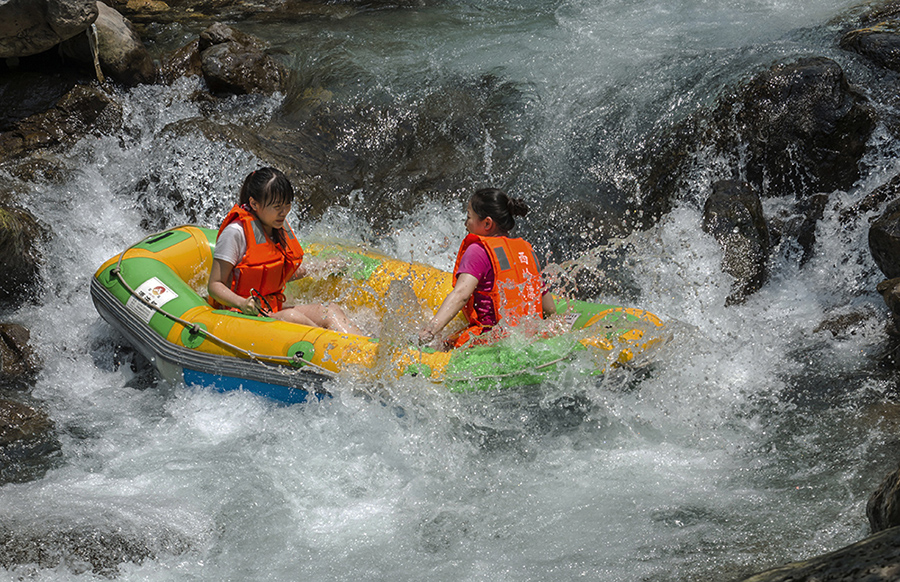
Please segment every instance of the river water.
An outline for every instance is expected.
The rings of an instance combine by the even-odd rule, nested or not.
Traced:
[[[888,315],[874,288],[881,277],[868,254],[866,220],[842,225],[837,215],[891,177],[893,142],[877,131],[865,176],[853,191],[832,193],[810,260],[801,266],[796,252],[779,249],[768,285],[742,305],[724,307],[732,281],[719,269],[722,253],[715,240],[702,234],[698,204],[684,202],[649,231],[631,233],[615,256],[630,280],[627,290],[597,298],[650,310],[667,322],[673,338],[641,366],[586,380],[574,366],[544,386],[493,393],[451,394],[412,378],[373,386],[342,378],[329,383],[334,399],[286,407],[244,394],[163,385],[94,310],[88,292],[91,275],[103,261],[150,233],[147,208],[164,228],[199,217],[212,227],[230,206],[241,178],[258,163],[253,155],[223,143],[164,133],[165,125],[198,115],[194,79],[168,87],[143,87],[124,94],[127,131],[117,136],[84,139],[60,161],[70,169],[63,179],[41,181],[24,203],[56,232],[45,246],[44,294],[6,317],[27,324],[45,365],[34,389],[56,422],[62,447],[61,461],[37,481],[0,486],[0,522],[60,561],[56,566],[22,565],[0,572],[0,579],[89,580],[106,577],[71,550],[79,536],[118,540],[146,559],[113,564],[118,580],[207,580],[688,581],[726,582],[756,571],[836,549],[866,536],[865,499],[895,463],[897,425],[891,401],[897,378],[881,363],[890,347],[884,328]],[[491,136],[476,144],[482,176],[543,203],[576,204],[591,176],[614,182],[628,179],[615,154],[640,142],[649,132],[712,102],[721,90],[774,61],[819,53],[845,63],[851,57],[835,48],[836,19],[855,3],[830,0],[557,0],[553,2],[484,0],[289,24],[241,23],[243,29],[271,41],[304,82],[325,87],[339,103],[389,98],[412,104],[448,78],[500,77],[525,95],[505,126],[521,128],[520,158],[499,162]],[[312,219],[291,218],[303,236],[338,236],[375,245],[390,253],[449,268],[463,228],[462,199],[428,200],[378,226],[367,220],[366,191]],[[254,125],[277,115],[284,102],[276,98],[235,101],[222,115],[230,121]],[[148,173],[194,198],[192,216],[140,180]],[[537,248],[554,237],[552,221],[528,218]],[[819,326],[840,316],[855,316],[855,324],[833,333]],[[596,244],[590,239],[556,262],[573,259]],[[193,32],[175,26],[169,33],[174,45]],[[779,213],[781,201],[766,200],[766,213]]]

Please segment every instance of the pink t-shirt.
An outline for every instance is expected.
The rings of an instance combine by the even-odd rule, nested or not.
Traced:
[[[456,274],[468,273],[478,279],[474,296],[474,308],[479,321],[486,326],[494,326],[497,322],[494,316],[493,303],[488,294],[493,286],[495,277],[488,253],[480,244],[472,244],[467,247],[460,261]]]

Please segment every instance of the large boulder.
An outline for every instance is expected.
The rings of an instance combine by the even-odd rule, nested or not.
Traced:
[[[10,131],[21,120],[32,115],[45,112],[54,107],[59,100],[82,80],[88,78],[71,69],[70,70],[51,73],[44,71],[18,71],[0,76],[0,132]]]
[[[210,90],[214,93],[249,94],[254,93],[269,94],[286,91],[288,76],[288,70],[265,52],[265,45],[258,39],[222,24],[217,23],[202,32],[198,45],[203,76]]]
[[[21,301],[37,291],[39,283],[38,273],[40,260],[38,244],[45,232],[33,216],[25,210],[0,207],[0,271],[3,275],[0,279],[0,304]]]
[[[704,204],[703,225],[704,231],[714,236],[724,250],[723,270],[735,278],[731,295],[725,300],[728,305],[743,302],[747,296],[759,290],[766,278],[769,253],[769,233],[758,194],[747,184],[735,181],[720,181],[713,184],[711,194]]]
[[[678,196],[688,189],[700,151],[706,157],[718,155],[731,162],[731,177],[744,179],[763,197],[789,197],[804,199],[822,193],[850,189],[859,178],[859,164],[875,125],[875,115],[862,96],[850,86],[840,66],[829,58],[816,57],[778,64],[723,95],[713,109],[699,112],[670,129],[647,140],[651,145],[636,163],[643,168],[637,185],[646,227],[670,210]]]
[[[891,278],[900,277],[900,198],[888,204],[884,212],[871,224],[868,235],[868,241],[871,254],[876,264],[886,277]]]
[[[425,0],[325,0],[291,1],[228,0],[104,0],[136,23],[147,24],[198,22],[210,22],[216,20],[241,21],[254,19],[259,20],[290,20],[314,18],[329,18],[342,19],[364,10],[422,6]]]
[[[95,23],[97,36],[97,48],[99,64],[103,74],[127,86],[133,86],[143,83],[153,83],[156,79],[156,67],[148,51],[130,23],[116,10],[98,1],[99,12]],[[77,36],[63,43],[60,48],[65,56],[72,58],[89,67],[94,67],[94,57],[87,34]]]
[[[30,338],[30,331],[20,324],[8,323],[0,323],[0,387],[9,388],[27,387],[39,369],[41,364],[39,358],[32,349],[29,342]]]
[[[12,482],[22,482],[40,478],[52,465],[59,449],[59,444],[53,432],[53,424],[45,412],[21,402],[0,398],[0,485]]]
[[[412,212],[426,199],[462,199],[484,179],[485,155],[473,143],[483,144],[489,131],[495,145],[490,163],[507,168],[515,164],[526,141],[507,138],[515,134],[502,118],[525,101],[509,84],[478,78],[473,82],[453,83],[413,106],[380,102],[349,106],[329,100],[328,91],[288,92],[278,116],[265,125],[223,123],[211,117],[196,117],[175,122],[164,129],[164,148],[156,154],[174,157],[181,155],[175,146],[180,136],[201,134],[208,140],[251,153],[263,163],[283,169],[298,192],[297,207],[314,219],[336,205],[351,205],[361,191],[365,191],[366,204],[355,203],[364,218],[377,229],[389,227],[391,217]],[[143,226],[152,230],[173,206],[202,223],[219,219],[203,214],[216,209],[199,203],[195,197],[159,175],[149,175],[138,183],[138,197],[149,222]],[[524,226],[534,225],[538,231],[543,225],[529,217]],[[384,119],[398,119],[402,122],[385,127]]]
[[[900,528],[892,528],[876,534],[856,543],[831,553],[769,570],[746,578],[741,582],[896,582],[900,577]]]
[[[866,513],[873,533],[900,526],[900,468],[886,476],[878,488],[869,498],[866,508]]]
[[[818,193],[850,189],[859,177],[859,162],[865,152],[866,143],[875,126],[875,115],[858,93],[851,88],[840,66],[829,58],[815,57],[777,65],[753,78],[720,104],[713,116],[721,136],[720,147],[734,153],[745,146],[745,170],[748,181],[765,196],[806,196]]]
[[[876,289],[881,295],[891,314],[891,322],[893,324],[888,326],[888,332],[895,336],[900,334],[900,277],[883,281],[877,285]]]
[[[35,54],[45,51],[85,30],[98,16],[98,0],[4,0],[0,5],[0,58],[21,57]]]
[[[872,26],[848,32],[840,41],[841,48],[855,52],[865,57],[877,65],[900,73],[900,22],[892,20],[879,23]]]
[[[77,85],[59,100],[53,108],[45,112],[30,116],[20,121],[11,130],[0,133],[0,160],[17,157],[39,149],[71,144],[89,133],[106,133],[120,126],[122,117],[121,105],[108,94],[96,87]]]

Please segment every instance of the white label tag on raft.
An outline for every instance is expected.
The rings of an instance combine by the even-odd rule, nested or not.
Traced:
[[[161,307],[170,301],[178,297],[178,295],[157,278],[153,277],[142,284],[135,290],[136,294],[148,302],[157,307]],[[143,320],[147,324],[156,312],[132,295],[126,303],[126,308]]]

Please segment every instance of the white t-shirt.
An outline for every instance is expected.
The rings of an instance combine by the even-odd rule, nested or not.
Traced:
[[[246,253],[247,249],[247,243],[243,228],[240,222],[236,221],[227,225],[223,230],[217,240],[213,258],[225,261],[229,263],[233,266],[237,265]]]

